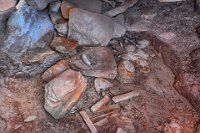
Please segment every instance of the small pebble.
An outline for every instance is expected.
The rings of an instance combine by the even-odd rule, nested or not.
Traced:
[[[125,67],[126,70],[130,72],[135,72],[135,68],[131,62],[127,60],[126,59],[123,63]]]
[[[86,54],[82,54],[82,59],[84,62],[86,64],[90,66],[91,64],[91,63],[87,55]]]
[[[32,116],[28,116],[24,121],[25,122],[31,122],[35,120],[36,118],[37,120],[37,116],[35,115],[30,115]]]

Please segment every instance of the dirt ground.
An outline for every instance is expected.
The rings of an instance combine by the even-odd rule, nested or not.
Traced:
[[[178,73],[180,62],[188,58],[189,53],[200,46],[196,34],[195,30],[199,23],[199,16],[195,14],[192,2],[182,2],[174,4],[158,4],[158,2],[154,0],[146,0],[139,2],[125,13],[126,20],[132,22],[132,23],[137,20],[139,24],[144,24],[151,30],[146,33],[135,33],[127,32],[125,36],[119,39],[115,39],[109,46],[115,54],[116,61],[119,62],[124,50],[127,46],[137,44],[137,41],[145,39],[151,42],[150,46],[144,49],[144,51],[153,56],[149,61],[151,72],[147,74],[142,74],[136,69],[136,77],[133,83],[122,83],[117,79],[109,81],[115,85],[104,93],[111,96],[131,91],[132,90],[139,92],[139,96],[127,101],[120,102],[119,107],[121,108],[114,111],[112,115],[107,116],[109,123],[103,126],[97,128],[100,133],[115,133],[118,127],[123,128],[128,133],[186,133],[200,133],[200,117],[197,110],[188,102],[188,100],[178,93],[174,87],[175,78]],[[106,117],[101,114],[95,114],[90,111],[90,107],[103,96],[98,95],[94,88],[94,78],[88,77],[88,88],[80,100],[75,106],[76,108],[75,113],[67,114],[64,118],[57,120],[53,119],[44,109],[44,87],[45,83],[41,78],[41,73],[33,76],[26,76],[26,75],[18,77],[12,76],[8,77],[0,71],[0,132],[4,133],[89,133],[90,131],[77,111],[85,109],[91,119],[94,123],[100,119]],[[162,33],[169,32],[169,31],[173,32],[177,35],[175,39],[166,40],[158,37]],[[147,21],[142,20],[140,17],[144,14],[151,15],[155,13],[157,14],[154,19]],[[23,122],[27,117],[35,114],[38,118],[32,122]],[[165,49],[159,49],[162,45],[166,46]],[[189,20],[184,24],[185,19]]]

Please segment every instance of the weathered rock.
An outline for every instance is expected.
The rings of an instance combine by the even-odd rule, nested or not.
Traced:
[[[60,10],[61,5],[61,1],[59,0],[54,2],[53,2],[49,4],[49,11],[51,12],[58,13]]]
[[[67,53],[71,55],[72,54],[76,52],[75,48],[77,47],[77,41],[69,39],[67,39],[63,37],[54,37],[54,38],[51,44],[50,45],[52,48],[61,53],[65,53],[65,54]]]
[[[107,80],[102,78],[96,78],[94,81],[96,91],[99,93],[102,91],[104,91],[110,87],[111,87],[114,85]]]
[[[123,63],[124,66],[127,71],[131,72],[135,72],[135,68],[133,64],[129,61],[127,60],[126,59]]]
[[[62,21],[64,22],[57,23],[55,26],[55,28],[59,34],[66,36],[68,32],[68,25],[67,21]]]
[[[104,78],[113,79],[116,77],[117,73],[117,68],[115,59],[111,50],[107,47],[94,47],[87,50],[85,51],[79,55],[76,59],[71,61],[70,66],[74,69],[80,71],[83,75],[88,76],[99,77]],[[91,65],[86,64],[82,59],[82,54],[85,54],[88,58],[91,63]]]
[[[43,76],[41,76],[44,81],[49,81],[56,77],[63,72],[68,69],[69,69],[69,66],[67,61],[65,60],[61,60],[59,61],[48,69],[41,75]]]
[[[37,119],[37,116],[35,115],[30,115],[32,116],[28,116],[24,121],[25,122],[31,122]]]
[[[140,40],[142,41],[138,41],[138,45],[136,45],[138,49],[139,48],[141,49],[145,48],[150,45],[150,42],[147,40]]]
[[[55,32],[53,31],[51,31],[49,32],[40,39],[39,38],[38,42],[35,43],[35,47],[40,48],[44,48],[45,46],[49,46],[49,45],[52,41],[55,35]]]
[[[22,62],[26,64],[39,63],[41,63],[45,61],[46,60],[51,60],[51,59],[59,57],[59,56],[56,52],[52,50],[47,46],[43,48],[35,48],[31,50],[24,54],[23,59],[22,57]]]
[[[112,37],[117,38],[119,38],[126,33],[126,28],[122,25],[116,22],[114,22],[114,36]]]
[[[65,19],[69,19],[69,13],[70,9],[74,8],[74,5],[70,3],[66,0],[63,0],[61,6],[61,11],[62,15]]]
[[[118,15],[114,18],[115,22],[120,23],[118,24],[124,25],[125,23],[125,19],[123,14],[120,14]]]
[[[39,12],[26,4],[25,1],[21,0],[18,4],[17,7],[17,11],[13,13],[9,19],[8,18],[7,31],[7,39],[5,40],[3,49],[14,59],[19,61],[19,58],[26,49],[35,47],[36,43],[43,37],[48,33],[54,29],[48,15],[42,12]]]
[[[86,85],[86,80],[80,73],[69,69],[65,71],[57,77],[50,81],[45,87],[45,103],[44,107],[48,113],[56,119],[58,119],[65,115],[73,106],[79,99],[86,89],[87,83]]]
[[[6,23],[4,22],[10,15],[14,10],[15,8],[15,6],[17,2],[17,0],[0,0],[0,32],[1,30],[0,35],[0,40],[3,40],[4,40],[5,35],[5,31],[6,25],[5,25]],[[1,44],[2,42],[0,41],[0,42]]]
[[[145,73],[151,72],[150,71],[149,65],[147,61],[149,57],[149,55],[140,49],[138,49],[133,52],[130,52],[132,51],[126,53],[123,57],[123,59],[131,61],[135,67],[139,68],[140,72]]]
[[[50,13],[50,17],[52,22],[54,23],[52,24],[55,24],[60,23],[58,22],[62,20],[62,15],[59,13]]]
[[[123,60],[119,62],[118,65],[118,77],[121,82],[126,83],[130,83],[134,81],[135,79],[135,72],[132,72],[128,70],[127,69],[125,66],[126,62],[125,64],[126,60]]]
[[[103,45],[107,45],[112,38],[114,37],[118,37],[122,36],[125,32],[124,33],[124,28],[122,25],[115,23],[113,19],[111,18],[100,14],[94,13],[89,12],[81,9],[75,8],[74,8],[70,10],[69,15],[69,28],[68,37],[73,39],[78,40],[79,44],[82,45],[88,45],[88,44],[92,45],[96,45],[100,44]]]
[[[38,10],[42,10],[46,8],[47,7],[49,3],[56,1],[58,0],[25,0],[29,5]]]
[[[0,21],[3,21],[8,18],[10,14],[15,8],[15,6],[17,2],[17,0],[0,0]]]
[[[68,2],[72,4],[76,7],[89,11],[99,13],[101,13],[102,1],[98,0],[83,0],[85,1],[81,0],[67,0]]]

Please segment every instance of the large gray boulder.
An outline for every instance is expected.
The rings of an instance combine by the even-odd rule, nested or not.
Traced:
[[[104,46],[108,44],[112,38],[116,37],[120,37],[125,34],[126,30],[122,25],[118,24],[111,18],[102,14],[94,13],[84,10],[76,8],[74,8],[70,10],[69,15],[69,26],[68,37],[79,41],[79,45],[100,45]]]

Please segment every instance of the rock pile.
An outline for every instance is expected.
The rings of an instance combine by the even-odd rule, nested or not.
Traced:
[[[91,107],[92,112],[97,112],[114,110],[118,110],[121,108],[116,103],[135,97],[139,96],[139,92],[129,92],[115,96],[112,96],[105,93],[106,89],[114,87],[112,82],[119,79],[120,82],[125,83],[130,83],[135,81],[135,74],[138,70],[142,73],[146,73],[150,72],[148,60],[150,56],[142,50],[149,45],[148,41],[139,42],[137,47],[132,45],[127,46],[127,49],[123,50],[122,58],[117,62],[114,51],[109,45],[111,39],[124,36],[126,32],[124,21],[124,16],[120,13],[125,11],[129,7],[134,5],[137,1],[123,2],[119,2],[122,6],[102,14],[101,11],[102,2],[97,0],[88,0],[84,1],[78,0],[20,0],[16,7],[16,11],[13,10],[17,2],[13,0],[10,0],[0,5],[0,17],[5,18],[13,11],[6,24],[7,24],[6,33],[6,39],[3,45],[3,48],[14,61],[29,65],[33,64],[41,66],[45,71],[41,76],[44,81],[48,82],[45,86],[45,103],[44,107],[47,112],[56,119],[60,118],[71,111],[84,93],[87,88],[87,78],[94,78],[94,85],[97,92],[102,97],[96,104]],[[80,113],[88,126],[94,131],[91,132],[96,132],[95,127],[85,112],[81,111]],[[113,102],[111,106],[111,98]]]

